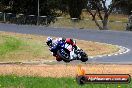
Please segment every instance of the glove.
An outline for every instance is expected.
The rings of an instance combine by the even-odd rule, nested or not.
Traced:
[[[75,45],[73,45],[73,47],[76,51],[77,50],[77,46]]]

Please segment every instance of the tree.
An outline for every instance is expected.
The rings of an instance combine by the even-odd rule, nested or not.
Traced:
[[[132,0],[126,0],[122,1],[119,5],[118,3],[118,6],[116,6],[116,9],[120,9],[123,13],[123,14],[127,14],[127,15],[131,13],[132,9]]]
[[[132,14],[132,0],[128,0],[128,14]]]
[[[13,4],[13,0],[1,0],[0,3],[0,11],[5,12],[11,11],[10,10]]]
[[[21,13],[29,15],[34,14],[32,15],[37,15],[38,3],[37,5],[38,2],[38,0],[6,0],[1,0],[1,4],[7,7],[9,6],[13,7],[9,9],[9,12],[16,13]],[[44,16],[50,15],[54,15],[51,13],[55,13],[55,11],[58,7],[59,3],[60,0],[40,0],[39,1],[40,1],[40,15],[46,15]]]
[[[112,0],[111,4],[108,6],[106,4],[106,0],[88,0],[87,9],[87,10],[90,14],[92,16],[93,20],[100,30],[107,30],[108,28],[108,20],[110,15],[113,10],[122,0]],[[99,17],[102,23],[102,24],[101,26],[97,20],[97,17]],[[94,7],[95,11],[92,10],[91,6]]]
[[[82,10],[84,7],[84,1],[86,0],[68,0],[68,6],[69,10],[68,8],[69,12],[71,18],[76,18],[81,19],[81,16],[80,18],[82,11]]]
[[[17,14],[21,13],[27,15],[36,15],[37,17],[38,11],[38,0],[3,0],[1,1],[2,5],[4,5],[6,7],[10,7],[12,8],[5,9],[4,12],[8,12],[12,13]],[[47,21],[49,21],[46,23],[54,22],[55,18],[53,17],[57,16],[56,10],[58,7],[59,0],[39,0],[40,7],[39,11],[40,9],[40,15],[42,16],[46,16],[48,17]]]

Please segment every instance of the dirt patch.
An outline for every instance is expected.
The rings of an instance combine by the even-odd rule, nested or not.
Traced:
[[[14,74],[20,76],[32,76],[49,77],[75,77],[77,73],[78,66],[76,65],[0,65],[0,75],[7,75]],[[91,73],[98,74],[130,74],[132,77],[132,65],[116,65],[108,64],[110,65],[104,64],[106,65],[102,64],[88,64],[86,65],[82,65],[82,68],[85,69],[87,74],[93,74]]]

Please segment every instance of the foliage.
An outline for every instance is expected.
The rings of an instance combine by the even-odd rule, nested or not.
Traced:
[[[85,5],[84,1],[86,0],[69,0],[68,3],[69,9],[69,13],[71,18],[80,18],[78,19],[82,18],[80,16],[82,12],[83,7],[84,9],[84,3]]]
[[[121,11],[123,14],[131,14],[131,11],[132,11],[132,0],[121,0],[121,2],[116,7],[117,10],[121,10]],[[115,1],[118,1],[118,0],[115,0]],[[113,0],[114,1],[114,0]]]
[[[98,29],[108,29],[107,24],[108,18],[110,14],[114,9],[115,11],[115,12],[120,9],[126,13],[130,13],[132,9],[132,0],[112,0],[112,2],[107,8],[106,3],[107,0],[39,0],[40,8],[40,15],[46,16],[48,17],[47,21],[48,24],[52,22],[55,22],[55,17],[64,14],[69,14],[71,18],[76,18],[81,19],[81,14],[83,9],[87,8],[88,12],[92,15],[93,19],[98,27],[100,28]],[[16,13],[22,13],[28,15],[38,15],[38,0],[1,0],[0,3],[1,1],[0,6],[1,4],[0,11],[2,11]],[[96,15],[97,16],[102,20],[102,25],[104,26],[99,25],[96,19]],[[92,12],[92,10],[95,10],[95,13]],[[102,16],[101,13],[104,13]],[[37,21],[37,16],[36,19]]]
[[[108,24],[108,21],[109,17],[113,10],[122,0],[117,0],[119,1],[113,0],[109,6],[106,5],[106,0],[88,0],[87,11],[89,12],[93,19],[94,22],[95,20],[95,24],[99,27],[100,30],[107,30],[108,29],[108,25],[107,27]],[[102,24],[101,26],[97,20],[96,16],[99,17],[102,23]],[[96,11],[93,11],[93,7],[94,9]]]
[[[38,15],[38,0],[2,0],[1,2],[3,6],[4,4],[5,8],[3,8],[4,10],[4,12],[9,12],[17,14],[21,13],[27,15]],[[48,21],[47,23],[55,22],[53,21],[55,20],[54,17],[57,16],[56,9],[57,8],[59,7],[57,6],[59,1],[55,0],[49,0],[51,1],[47,0],[39,0],[40,7],[39,5],[40,15],[42,16],[46,16],[51,19],[46,20]],[[1,11],[3,11],[2,9]]]

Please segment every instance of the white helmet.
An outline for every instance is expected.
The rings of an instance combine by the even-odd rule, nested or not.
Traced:
[[[47,37],[47,42],[46,42],[49,47],[52,43],[52,40],[54,40],[50,37]]]

